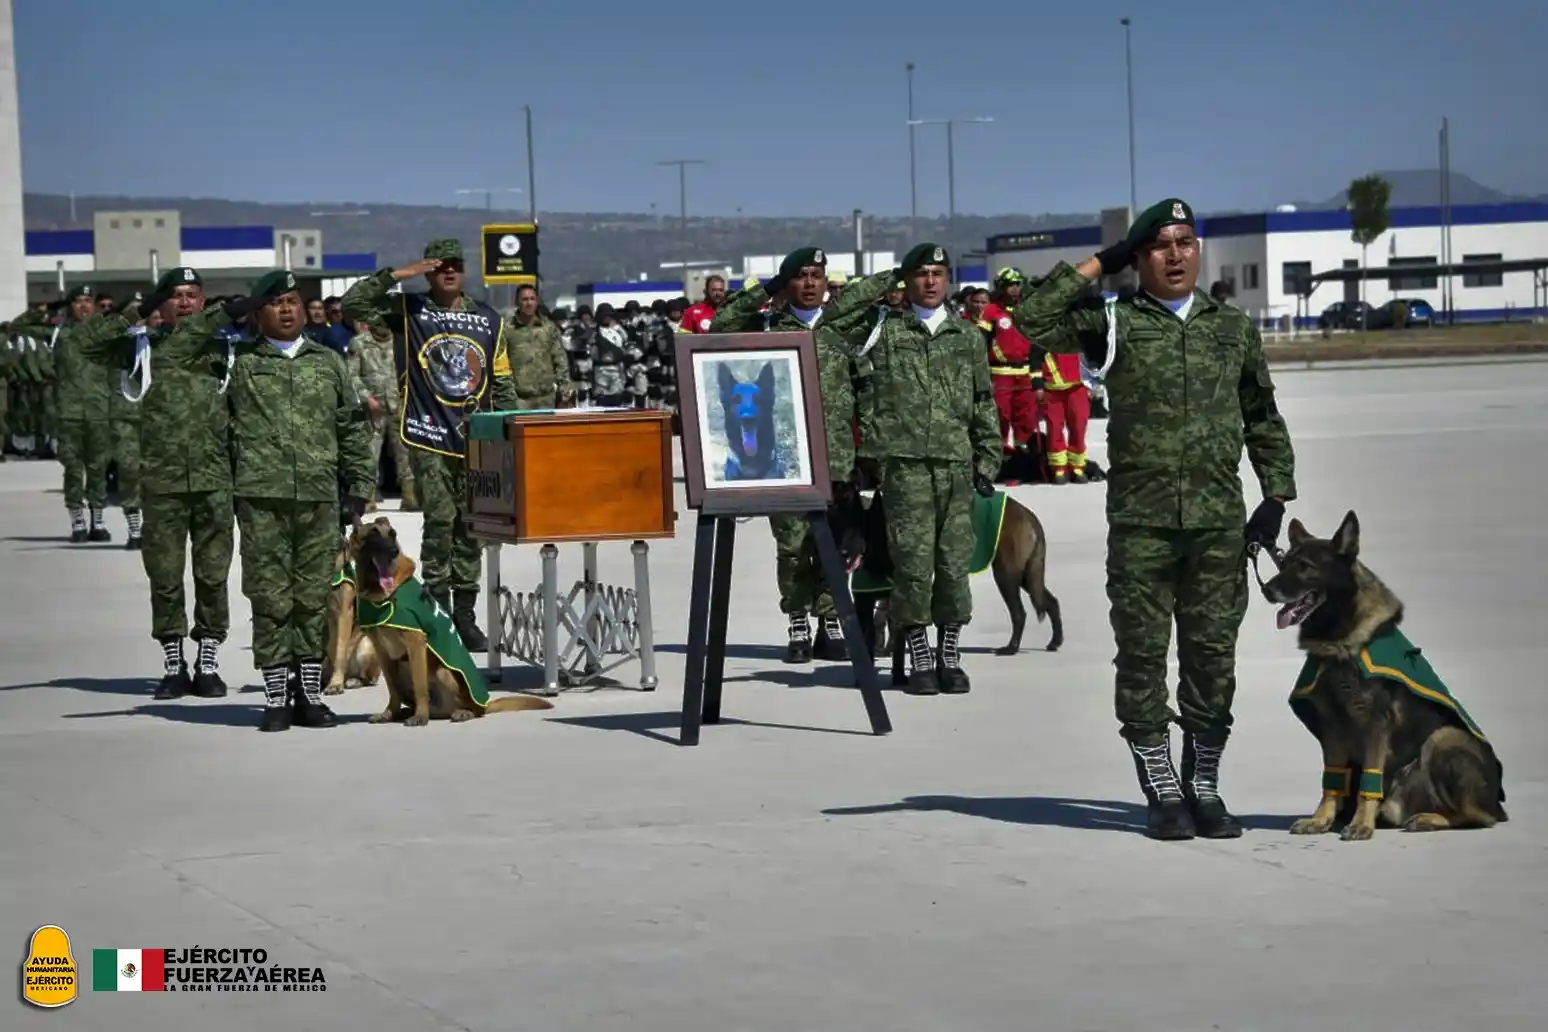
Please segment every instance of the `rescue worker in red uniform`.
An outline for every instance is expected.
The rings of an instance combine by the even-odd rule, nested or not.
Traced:
[[[727,295],[727,287],[725,279],[718,275],[712,275],[705,280],[705,299],[688,307],[678,328],[682,332],[703,334],[709,332],[709,327],[718,309],[724,302]]]
[[[1056,484],[1086,482],[1086,431],[1091,409],[1089,391],[1082,378],[1080,354],[1043,353],[1034,380],[1047,421],[1047,456],[1051,481]]]
[[[1006,268],[995,277],[993,300],[983,309],[982,320],[990,326],[989,364],[996,405],[998,410],[1004,451],[1008,456],[1019,449],[1036,446],[1039,436],[1039,417],[1032,382],[1032,345],[1013,325],[1011,313],[1019,302],[1025,277],[1018,269]]]

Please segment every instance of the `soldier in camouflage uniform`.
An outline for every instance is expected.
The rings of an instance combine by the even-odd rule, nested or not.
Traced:
[[[1116,643],[1116,711],[1148,804],[1149,833],[1156,838],[1236,837],[1242,830],[1219,796],[1219,766],[1232,723],[1237,635],[1247,607],[1247,549],[1277,541],[1285,503],[1296,497],[1293,450],[1257,330],[1244,314],[1198,290],[1199,252],[1192,211],[1182,200],[1170,197],[1138,215],[1124,241],[1073,268],[1063,262],[1015,309],[1014,320],[1025,336],[1052,353],[1083,354],[1092,367],[1103,369],[1110,409],[1109,428],[1107,591]],[[1137,266],[1141,290],[1108,304],[1088,292],[1094,279]],[[1238,468],[1244,445],[1264,498],[1248,520]],[[1167,660],[1175,624],[1180,672],[1177,715],[1168,707]],[[1172,761],[1170,726],[1175,721],[1185,731],[1181,778]]]
[[[11,429],[9,420],[11,383],[15,368],[19,361],[19,353],[12,343],[9,323],[0,325],[0,462],[7,462],[7,453],[11,446]]]
[[[498,312],[462,293],[465,272],[462,245],[456,238],[441,238],[427,244],[422,260],[398,269],[384,269],[352,286],[342,299],[345,317],[358,322],[385,321],[397,339],[398,375],[405,375],[410,335],[408,315],[411,305],[422,322],[439,324],[439,320],[476,315],[475,323],[493,319],[487,377],[479,381],[479,394],[458,402],[458,409],[445,415],[469,419],[473,410],[509,411],[519,407],[505,340],[504,323]],[[472,652],[487,650],[487,638],[477,625],[476,608],[482,572],[482,545],[467,533],[463,520],[466,510],[464,424],[446,428],[452,435],[446,447],[459,449],[459,454],[435,450],[405,438],[424,513],[424,535],[420,558],[424,583],[443,609],[449,610],[464,645]],[[431,287],[426,294],[393,296],[388,292],[398,282],[425,275]]]
[[[786,663],[801,664],[816,658],[838,661],[848,658],[831,591],[826,583],[809,522],[803,514],[780,514],[769,518],[776,545],[776,573],[781,611],[788,619]],[[734,293],[716,311],[708,333],[807,332],[823,325],[824,295],[827,291],[826,256],[818,247],[803,247],[785,256],[775,278]],[[840,423],[850,446],[830,455],[830,469],[836,473],[835,480],[848,480],[853,464],[849,418]],[[815,646],[809,619],[815,614],[819,623]],[[839,359],[847,374],[847,359]]]
[[[367,330],[354,337],[346,354],[346,361],[357,393],[367,408],[371,433],[372,467],[380,471],[380,455],[384,442],[390,441],[402,497],[401,510],[407,512],[419,511],[419,502],[411,459],[402,438],[399,425],[400,403],[400,387],[396,367],[394,336],[385,323],[380,321],[370,325]],[[368,505],[368,512],[375,509],[377,499],[374,491]]]
[[[885,498],[889,549],[896,568],[888,608],[901,629],[911,662],[907,691],[914,694],[964,693],[971,685],[960,661],[959,635],[973,614],[968,570],[975,544],[972,516],[973,491],[991,497],[1002,454],[986,352],[976,327],[951,314],[945,303],[950,277],[949,256],[938,244],[920,244],[905,255],[901,268],[849,283],[837,301],[830,302],[825,321],[835,324],[856,358],[855,405],[859,415],[860,457],[880,465],[880,489]],[[911,307],[903,312],[877,305],[902,278]],[[927,623],[938,627],[938,653],[930,652]],[[830,383],[824,375],[825,408]]]
[[[517,288],[516,311],[506,326],[505,333],[518,406],[521,410],[540,410],[573,403],[576,394],[570,376],[569,361],[558,327],[539,313],[539,295],[535,286],[523,284]]]
[[[227,389],[231,348],[223,335],[233,318],[219,306],[206,307],[201,278],[193,268],[177,267],[163,274],[150,297],[109,319],[118,336],[87,347],[88,356],[129,372],[130,392],[140,395],[144,537],[142,560],[150,588],[151,634],[161,647],[165,671],[155,691],[156,699],[174,699],[189,693],[202,698],[221,698],[229,692],[218,668],[218,647],[228,636],[230,623],[228,585],[235,544]],[[185,598],[185,577],[191,552],[194,604],[191,635]],[[192,672],[185,658],[184,641],[191,636],[198,650]]]
[[[78,286],[68,294],[69,316],[54,336],[53,367],[57,374],[57,411],[60,418],[60,460],[64,468],[63,493],[71,523],[71,542],[106,542],[112,538],[103,521],[107,495],[107,467],[112,455],[110,412],[111,370],[83,356],[82,346],[117,335],[105,315],[98,314],[96,299],[90,286]],[[33,314],[18,319],[36,333],[52,332]],[[89,531],[85,507],[90,507]]]
[[[242,554],[242,588],[253,609],[253,660],[262,672],[266,708],[259,729],[271,733],[290,729],[292,723],[314,728],[335,726],[336,718],[322,700],[322,672],[326,646],[327,600],[340,538],[340,480],[344,483],[343,511],[353,518],[362,514],[375,481],[367,419],[341,354],[304,336],[307,314],[293,273],[276,269],[259,278],[250,297],[227,302],[220,309],[230,322],[252,315],[258,330],[255,340],[234,342],[228,394],[234,450],[234,497]],[[216,338],[210,338],[203,347],[171,356],[185,368],[201,368],[221,353]],[[292,673],[299,680],[300,692],[292,706],[288,690]]]
[[[592,380],[591,399],[594,404],[606,407],[621,407],[627,404],[629,398],[625,374],[628,361],[626,351],[629,344],[629,332],[619,321],[613,307],[607,303],[597,305],[595,313],[596,323],[590,328],[587,345],[592,364],[591,374]]]

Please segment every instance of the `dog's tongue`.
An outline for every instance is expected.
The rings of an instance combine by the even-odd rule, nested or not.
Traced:
[[[742,435],[743,451],[750,456],[755,456],[758,452],[758,446],[756,430],[744,429]]]
[[[395,578],[389,574],[384,576],[379,577],[379,585],[383,594],[391,594],[395,589]]]
[[[1282,630],[1292,626],[1297,622],[1297,618],[1295,610],[1296,603],[1290,603],[1280,608],[1277,613],[1276,619],[1277,629]]]
[[[846,571],[852,575],[859,567],[863,560],[863,556],[855,556],[850,559],[846,566]]]

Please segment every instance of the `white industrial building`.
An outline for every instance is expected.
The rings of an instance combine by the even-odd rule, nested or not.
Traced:
[[[1333,302],[1365,300],[1375,307],[1395,298],[1424,299],[1440,313],[1444,300],[1442,279],[1425,268],[1440,265],[1445,252],[1442,210],[1438,207],[1391,208],[1390,229],[1363,251],[1353,240],[1350,214],[1347,210],[1293,211],[1202,217],[1197,230],[1202,242],[1201,288],[1223,279],[1235,285],[1235,303],[1267,325],[1313,325],[1318,315]],[[1451,206],[1449,259],[1455,265],[1548,259],[1548,202]],[[1451,278],[1451,311],[1456,321],[1492,321],[1548,316],[1548,279],[1539,271],[1483,272]],[[988,240],[990,271],[1016,265],[1029,275],[1044,275],[1061,260],[1074,264],[1091,256],[1104,245],[1101,225],[1090,225],[1003,235]],[[1317,283],[1303,300],[1297,293],[1297,285],[1321,274],[1361,268],[1403,267],[1404,275],[1359,281]]]

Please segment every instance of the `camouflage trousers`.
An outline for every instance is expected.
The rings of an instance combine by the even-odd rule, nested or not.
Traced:
[[[340,543],[339,503],[238,497],[235,507],[241,542],[242,590],[250,603],[253,616],[253,659],[259,670],[297,663],[322,662],[326,654],[327,604]]]
[[[815,540],[806,516],[797,514],[770,516],[770,525],[776,544],[776,572],[781,612],[788,614],[814,614],[820,617],[833,616],[836,612],[832,596],[825,582]]]
[[[185,595],[185,571],[191,544],[194,599],[193,640],[225,641],[230,627],[228,583],[234,548],[232,496],[229,491],[145,494],[142,560],[150,584],[152,636],[158,640],[189,638]]]
[[[10,432],[9,419],[9,404],[10,386],[8,382],[0,380],[0,450],[8,445]]]
[[[63,494],[66,507],[72,509],[85,508],[104,509],[107,501],[107,470],[112,454],[111,424],[105,420],[97,421],[69,420],[60,424],[58,456],[63,469]]]
[[[882,465],[882,490],[886,499],[888,544],[894,566],[890,611],[899,628],[951,623],[967,624],[971,618],[970,564],[976,541],[971,517],[973,490],[970,463],[911,459],[886,459]]]
[[[379,491],[381,453],[385,442],[390,442],[400,488],[404,485],[414,483],[414,475],[411,464],[408,447],[403,443],[397,420],[397,413],[387,412],[373,418],[370,424],[373,467],[377,472]]]
[[[142,508],[140,441],[140,421],[114,420],[111,425],[112,460],[117,466],[117,480],[119,503],[124,511],[133,511]]]
[[[481,584],[483,545],[468,534],[463,521],[466,509],[465,462],[461,457],[442,455],[415,448],[409,452],[424,519],[420,563],[421,580],[431,592],[445,599],[449,591],[478,592]]]
[[[1166,741],[1172,721],[1188,732],[1228,731],[1232,724],[1237,636],[1247,608],[1248,590],[1244,529],[1176,530],[1134,526],[1111,526],[1108,535],[1107,584],[1111,622],[1117,646],[1115,708],[1123,737],[1143,746]],[[1175,622],[1180,674],[1175,715],[1168,704],[1168,652]]]

